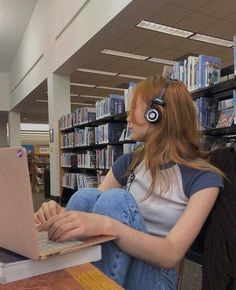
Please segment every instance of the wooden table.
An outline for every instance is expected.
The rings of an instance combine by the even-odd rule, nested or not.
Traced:
[[[5,284],[0,284],[0,290],[119,290],[124,289],[104,274],[92,264],[88,263],[89,264],[85,264],[45,274],[22,280],[11,283]]]

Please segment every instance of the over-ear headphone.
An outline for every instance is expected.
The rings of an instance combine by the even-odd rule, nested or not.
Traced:
[[[148,122],[152,123],[150,124],[155,124],[161,121],[162,115],[161,116],[161,111],[157,108],[153,108],[153,105],[158,104],[156,105],[164,106],[165,104],[164,97],[167,89],[172,80],[170,79],[168,79],[165,85],[162,89],[158,97],[156,97],[153,99],[151,101],[148,105],[144,115]]]

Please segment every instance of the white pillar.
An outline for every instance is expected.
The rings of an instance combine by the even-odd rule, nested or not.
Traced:
[[[10,111],[8,116],[9,134],[9,146],[12,147],[16,147],[21,145],[21,140],[20,135],[21,131],[20,122],[20,113],[18,112],[14,112]]]
[[[60,146],[59,141],[60,135],[59,124],[59,120],[63,114],[67,114],[71,112],[70,95],[70,75],[55,74],[51,74],[48,78],[48,99],[49,121],[49,128],[51,137],[50,144],[50,182],[51,196],[59,197],[61,193],[60,182],[61,177],[60,172]]]
[[[8,112],[0,112],[0,147],[6,147],[8,146],[7,133],[8,114]]]

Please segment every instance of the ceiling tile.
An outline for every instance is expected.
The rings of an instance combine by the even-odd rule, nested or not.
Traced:
[[[113,63],[112,64],[107,66],[106,69],[107,70],[111,71],[111,69],[116,69],[117,72],[122,73],[126,73],[127,69],[131,67],[133,67],[140,64],[141,63],[145,61],[138,60],[127,58],[122,57],[118,57],[117,61]]]
[[[234,0],[229,0],[225,1],[219,0],[212,0],[203,7],[199,8],[198,12],[199,12],[216,17],[217,17],[221,18],[231,14],[231,13],[236,11],[236,1]]]
[[[166,49],[167,48],[176,47],[177,44],[178,46],[179,41],[180,43],[182,39],[181,37],[173,36],[158,32],[156,32],[155,35],[151,41],[151,44],[160,48]]]
[[[164,50],[162,49],[164,48],[159,48],[155,46],[152,45],[152,41],[151,43],[149,42],[147,42],[145,43],[137,48],[137,49],[133,51],[133,53],[143,55],[152,56],[157,55]]]
[[[154,36],[155,36],[155,32],[153,31],[148,30],[136,27],[134,26],[138,23],[135,23],[133,28],[132,28],[125,32],[121,35],[120,39],[136,42],[142,43],[147,41],[151,41]]]
[[[96,61],[90,61],[86,63],[85,63],[83,67],[84,68],[98,70],[104,70],[107,64],[105,63],[100,62]]]
[[[203,44],[198,50],[198,52],[199,54],[210,55],[218,56],[222,50],[224,48],[221,46],[210,44]],[[227,54],[229,54],[230,50],[229,48],[226,48]]]
[[[225,20],[221,20],[216,23],[212,25],[207,28],[203,29],[199,31],[200,33],[215,37],[224,38],[222,39],[227,39],[226,36],[227,35],[231,32],[236,32],[236,25],[231,22]],[[229,40],[231,40],[230,38]],[[235,2],[236,4],[236,1]]]
[[[183,8],[177,7],[167,3],[163,5],[154,11],[146,20],[154,22],[161,24],[168,25],[173,25],[191,13],[191,11]]]
[[[196,12],[193,12],[186,17],[180,21],[176,23],[176,27],[194,32],[198,32],[211,25],[216,23],[220,20],[216,17],[211,16]]]
[[[87,84],[102,85],[104,81],[105,81],[110,78],[111,78],[111,76],[99,74],[91,73],[81,72],[75,71],[71,76],[71,80],[72,84],[74,82],[78,83]]]
[[[236,22],[236,11],[234,11],[234,12],[228,15],[227,14],[227,19],[232,22]],[[235,33],[236,35],[236,32]]]
[[[195,10],[196,10],[210,2],[212,1],[210,0],[168,0],[168,4],[169,3],[173,5],[177,6],[194,11]]]
[[[192,53],[196,52],[198,48],[202,46],[202,42],[197,41],[189,39],[180,39],[176,44],[174,47],[176,51],[177,50],[184,52],[192,52]]]
[[[140,46],[140,42],[124,40],[122,39],[116,39],[114,42],[109,45],[109,49],[115,50],[119,51],[132,52],[137,48]]]
[[[169,60],[173,60],[181,56],[182,55],[182,51],[178,50],[179,51],[169,48],[171,49],[166,49],[159,53],[159,54],[153,56],[155,57],[164,59]]]

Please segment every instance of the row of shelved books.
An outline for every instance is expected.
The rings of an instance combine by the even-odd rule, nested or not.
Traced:
[[[47,156],[41,156],[37,155],[36,157],[35,155],[35,162],[38,163],[48,163],[49,161],[49,155]]]
[[[212,102],[212,99],[208,97],[204,97],[204,96],[197,99],[195,103],[196,107],[199,125],[199,130],[203,130],[215,128],[222,128],[229,127],[236,124],[236,90],[233,90],[233,98],[232,98],[225,100],[219,101],[218,104],[216,102]]]
[[[100,185],[106,174],[107,173],[101,170],[99,170],[98,169],[97,174],[81,173],[65,173],[63,177],[62,178],[62,187],[67,188],[74,189],[72,190],[77,190],[81,188],[96,188]]]
[[[125,112],[125,99],[124,95],[118,95],[110,94],[109,97],[100,100],[95,103],[95,107],[84,107],[76,109],[75,111],[68,114],[62,116],[59,121],[60,130],[64,130],[72,127],[81,125],[96,121],[109,116],[113,116],[117,114],[120,114]]]
[[[104,148],[100,149],[87,150],[83,153],[63,153],[61,156],[61,167],[76,168],[74,167],[81,168],[90,168],[109,169],[115,161],[116,160],[122,155],[123,155],[123,146],[121,145],[108,145]]]
[[[173,74],[172,76],[174,79],[178,79],[187,85],[189,91],[193,91],[197,89],[209,86],[220,82],[221,74],[221,66],[222,62],[221,58],[214,56],[202,55],[197,56],[190,56],[186,59],[184,61],[178,62],[173,66]]]
[[[70,148],[82,146],[89,146],[97,144],[105,144],[113,142],[119,142],[119,140],[125,128],[125,124],[123,123],[106,123],[95,127],[86,127],[83,129],[78,128],[74,128],[74,131],[72,132],[65,133],[60,135],[61,148]]]
[[[203,135],[201,139],[202,146],[203,150],[210,151],[221,148],[228,147],[232,147],[236,148],[236,134],[232,134],[234,135],[224,135],[220,136],[216,135]]]
[[[71,128],[80,124],[83,124],[95,121],[96,119],[95,107],[83,107],[77,109],[73,112],[62,116],[59,121],[60,130]]]
[[[124,95],[115,95],[109,94],[111,95],[107,98],[98,101],[97,100],[95,104],[96,110],[96,118],[97,120],[101,119],[105,117],[111,116],[125,112],[125,106]]]
[[[62,178],[62,187],[70,188],[70,189],[89,188],[94,187],[95,189],[98,185],[97,181],[97,177],[95,175],[87,173],[65,173]]]

